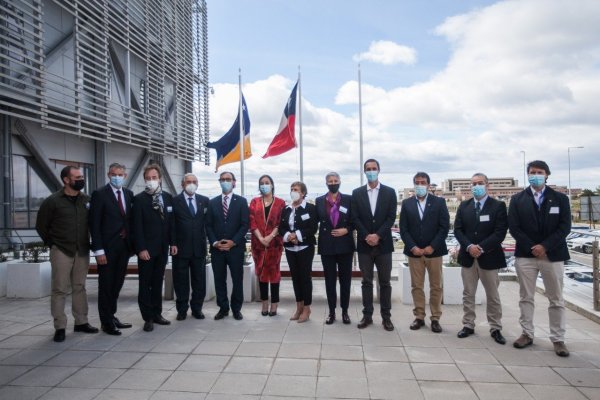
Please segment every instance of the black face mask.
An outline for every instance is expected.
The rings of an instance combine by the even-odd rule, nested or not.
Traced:
[[[70,186],[73,190],[78,191],[82,190],[85,186],[85,180],[83,179],[81,180],[76,180],[71,182]]]
[[[330,192],[334,194],[338,192],[339,190],[340,184],[332,184],[327,186]]]

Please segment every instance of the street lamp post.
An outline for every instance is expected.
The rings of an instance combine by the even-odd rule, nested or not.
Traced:
[[[526,171],[526,164],[525,157],[526,153],[525,151],[521,151],[519,152],[523,154],[523,186],[525,190],[527,186]]]
[[[572,147],[568,147],[568,191],[569,203],[571,203],[571,171],[570,154],[570,150],[573,149],[582,149],[585,147],[581,146],[576,146]]]

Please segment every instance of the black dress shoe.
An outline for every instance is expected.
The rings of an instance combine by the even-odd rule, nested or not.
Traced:
[[[438,321],[436,320],[432,320],[431,323],[431,330],[435,333],[440,333],[442,332],[442,328]]]
[[[176,320],[181,321],[185,320],[187,316],[187,314],[185,313],[178,313],[176,319]]]
[[[153,331],[154,327],[153,321],[146,321],[144,324],[143,329],[144,331],[149,332]]]
[[[330,313],[326,319],[325,322],[327,325],[330,325],[334,323],[336,319],[336,317],[335,313]]]
[[[418,330],[425,325],[425,324],[424,320],[420,319],[416,319],[411,323],[410,328],[412,330]]]
[[[220,320],[229,315],[229,312],[227,311],[219,310],[217,314],[214,317],[215,320]]]
[[[154,316],[153,322],[160,325],[169,325],[172,323],[160,315],[159,315],[155,317]]]
[[[363,317],[361,321],[357,324],[358,329],[363,329],[372,324],[373,324],[373,322],[372,318],[368,317]]]
[[[501,331],[496,329],[491,331],[491,336],[495,341],[495,342],[499,344],[504,345],[506,344],[506,340],[501,333]]]
[[[119,330],[118,330],[114,324],[108,325],[106,325],[102,324],[101,327],[102,331],[107,334],[117,336],[121,335],[123,333]]]
[[[66,336],[65,333],[65,329],[56,329],[53,339],[56,342],[64,342]]]
[[[466,327],[464,327],[457,333],[457,337],[460,338],[465,338],[475,333],[474,329]]]
[[[242,320],[243,318],[243,316],[241,312],[239,311],[233,311],[233,316],[235,320]]]
[[[116,328],[121,329],[125,329],[132,328],[132,324],[130,323],[125,323],[121,322],[118,318],[114,317],[114,324]]]
[[[196,312],[192,312],[192,316],[197,319],[205,319],[205,316],[202,311],[198,311]]]
[[[388,331],[392,331],[394,330],[394,326],[392,322],[389,318],[387,318],[382,320],[382,324],[385,330]]]
[[[74,331],[77,332],[89,333],[93,334],[99,332],[99,329],[90,325],[89,323],[85,323],[85,324],[74,325]]]
[[[348,314],[346,313],[342,313],[342,320],[344,324],[350,324],[351,322],[351,320]]]

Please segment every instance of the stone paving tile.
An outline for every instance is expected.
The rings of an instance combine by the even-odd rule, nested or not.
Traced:
[[[345,345],[323,344],[321,350],[321,359],[351,360],[363,360],[364,356],[362,346],[349,345]]]
[[[33,400],[37,399],[52,388],[48,387],[22,386],[5,386],[0,388],[0,400]]]
[[[221,373],[211,390],[211,393],[217,393],[235,395],[261,395],[269,376],[270,375],[248,374]]]
[[[393,376],[383,376],[379,376],[369,377],[368,381],[370,397],[374,399],[396,399],[400,398],[413,400],[424,399],[423,394],[418,382],[415,380],[401,380]]]
[[[25,373],[33,367],[29,366],[19,366],[8,365],[4,366],[0,366],[0,386],[8,383]]]
[[[549,367],[540,367],[506,366],[506,368],[509,372],[519,383],[524,384],[551,385],[568,385],[568,382],[566,381],[558,374]]]
[[[18,378],[9,383],[12,385],[21,386],[55,386],[77,371],[79,367],[51,367],[41,366],[33,369],[22,375]]]
[[[92,367],[115,368],[130,368],[135,364],[143,357],[148,353],[127,352],[115,351],[110,351],[104,353],[99,357],[92,361],[88,366]]]
[[[150,400],[202,400],[206,399],[206,393],[193,393],[189,392],[169,391],[156,391],[150,398]]]
[[[109,389],[149,390],[156,390],[163,384],[172,373],[172,371],[154,370],[130,369],[118,378],[114,383],[110,385]]]
[[[600,388],[600,370],[593,368],[554,368],[554,371],[561,375],[565,379],[573,386],[596,387]]]
[[[153,353],[149,353],[142,358],[131,368],[138,369],[170,370],[176,370],[187,357],[187,354],[171,354]]]
[[[62,400],[67,399],[86,400],[90,400],[95,398],[102,390],[100,389],[76,388],[54,388],[44,394],[39,400]]]
[[[320,376],[317,382],[317,388],[316,393],[317,397],[321,397],[363,399],[367,399],[370,397],[369,390],[366,379],[354,376],[350,377],[346,376]]]
[[[472,381],[471,386],[479,398],[481,400],[504,400],[508,399],[513,400],[531,400],[532,396],[519,384],[499,383],[473,382]]]
[[[301,376],[279,375],[270,375],[264,388],[263,395],[272,396],[275,398],[281,398],[281,396],[286,396],[314,398],[316,392],[317,378],[316,376]]]
[[[65,351],[59,354],[45,362],[44,365],[51,366],[84,366],[88,364],[102,355],[103,355],[103,352],[95,351],[70,351]]]
[[[274,359],[265,357],[243,357],[233,356],[224,370],[224,372],[229,373],[263,374],[268,375],[272,368]]]
[[[437,400],[441,399],[448,400],[477,400],[477,396],[469,385],[463,382],[447,382],[425,381],[419,381],[420,387],[426,400]]]
[[[190,371],[207,372],[222,372],[225,367],[231,358],[230,356],[208,355],[190,355],[178,368],[178,370]]]
[[[118,400],[122,399],[133,400],[146,400],[150,399],[154,392],[149,390],[117,389],[108,388],[102,391],[94,400]]]
[[[160,386],[160,390],[173,391],[179,391],[201,393],[208,393],[211,389],[219,376],[219,373],[190,371],[176,371]]]
[[[370,361],[385,361],[404,362],[408,362],[408,357],[405,352],[404,347],[395,347],[373,346],[363,346],[364,356],[365,360]]]
[[[583,400],[587,398],[576,388],[567,386],[535,385],[522,385],[534,399],[539,400]]]
[[[321,344],[303,343],[282,343],[279,349],[277,356],[287,358],[308,358],[312,359],[319,358],[321,350]]]
[[[277,375],[309,376],[317,376],[319,363],[317,359],[276,358],[270,374]]]
[[[500,365],[469,364],[458,364],[458,367],[465,377],[467,381],[474,382],[503,383],[517,383],[513,377]]]
[[[416,363],[410,363],[417,380],[422,381],[465,381],[465,378],[455,364],[438,364]]]

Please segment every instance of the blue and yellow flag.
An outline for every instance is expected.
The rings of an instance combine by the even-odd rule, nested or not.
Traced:
[[[238,115],[230,130],[217,141],[208,143],[206,147],[216,149],[217,155],[216,172],[220,166],[230,163],[240,161],[240,113],[238,110]],[[242,95],[242,103],[241,112],[243,116],[244,144],[244,160],[252,156],[250,138],[250,121],[244,96]]]

